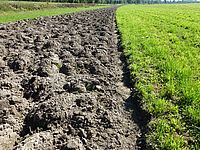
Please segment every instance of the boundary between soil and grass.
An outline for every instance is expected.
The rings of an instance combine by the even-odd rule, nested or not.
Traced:
[[[142,150],[151,150],[152,148],[151,146],[147,144],[146,139],[146,134],[147,134],[149,129],[148,126],[149,123],[151,119],[151,114],[143,108],[143,106],[141,98],[139,98],[137,89],[135,86],[136,81],[132,75],[131,74],[131,69],[127,60],[129,59],[129,55],[128,57],[125,53],[124,54],[125,48],[123,44],[123,40],[122,35],[118,27],[117,20],[118,19],[115,19],[116,29],[118,37],[118,44],[117,42],[118,51],[121,52],[120,60],[123,62],[123,81],[126,87],[127,86],[131,91],[130,99],[129,97],[125,102],[125,107],[128,111],[129,109],[133,110],[132,117],[132,121],[134,121],[138,126],[142,134],[141,135],[138,139],[137,138],[136,145]]]

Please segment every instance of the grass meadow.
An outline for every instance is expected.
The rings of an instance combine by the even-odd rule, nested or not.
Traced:
[[[200,4],[169,4],[165,5],[128,5],[121,7],[117,10],[117,21],[118,27],[122,35],[122,43],[125,53],[128,58],[128,62],[131,70],[132,75],[136,81],[135,88],[138,92],[138,95],[142,101],[144,108],[152,114],[152,119],[149,125],[149,131],[147,135],[147,143],[153,147],[153,149],[172,150],[195,149],[199,149],[200,135]]]
[[[107,7],[111,6],[109,5],[97,5],[95,6],[83,4],[69,4],[55,3],[51,3],[47,4],[46,2],[21,2],[23,1],[15,2],[1,1],[0,4],[0,23],[4,23],[11,22],[19,20],[37,18],[37,17],[46,16],[50,16],[63,14],[70,13],[78,11],[81,11],[93,9]]]

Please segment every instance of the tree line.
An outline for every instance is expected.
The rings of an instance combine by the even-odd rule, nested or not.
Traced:
[[[23,0],[23,1],[38,2],[50,2],[65,3],[86,3],[101,4],[133,4],[137,1],[135,0]],[[8,0],[11,1],[22,1],[20,0]]]
[[[67,3],[85,3],[102,4],[153,4],[170,3],[185,3],[200,2],[196,0],[23,0],[26,1],[43,2],[50,2]],[[19,0],[13,0],[16,1],[21,1]]]

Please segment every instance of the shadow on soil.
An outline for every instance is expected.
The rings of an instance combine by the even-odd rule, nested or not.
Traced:
[[[134,80],[131,76],[127,61],[127,56],[125,56],[123,52],[124,48],[121,45],[121,35],[118,30],[117,35],[118,33],[118,51],[122,53],[121,54],[120,59],[123,64],[123,79],[124,85],[131,89],[131,94],[129,98],[127,100],[126,98],[125,106],[126,110],[131,110],[133,111],[132,115],[132,119],[139,127],[141,131],[142,135],[142,136],[137,139],[137,146],[140,147],[141,150],[151,150],[152,148],[147,145],[146,140],[145,134],[147,133],[148,129],[148,123],[149,123],[151,119],[151,115],[146,111],[142,108],[141,100],[137,95],[137,91],[134,90],[135,81]]]

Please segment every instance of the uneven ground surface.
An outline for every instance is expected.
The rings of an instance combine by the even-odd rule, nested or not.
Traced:
[[[118,51],[115,18],[116,7],[87,11],[71,14],[20,21],[14,23],[4,24],[0,24],[0,149],[41,149],[73,149],[82,150],[113,149],[126,150],[141,149],[138,145],[138,139],[141,135],[140,127],[136,124],[132,118],[134,113],[130,106],[126,106],[130,100],[131,92],[129,88],[124,85],[123,64],[120,59],[121,53]]]

